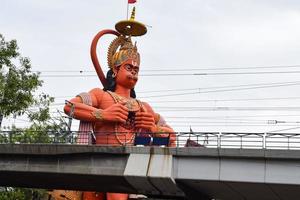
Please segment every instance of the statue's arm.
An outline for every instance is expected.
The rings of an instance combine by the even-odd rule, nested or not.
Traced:
[[[71,116],[76,119],[86,121],[95,122],[99,120],[95,115],[99,109],[99,103],[97,103],[102,101],[104,91],[100,89],[94,89],[87,93],[83,93],[70,100],[65,104],[64,111],[67,115]],[[83,102],[84,100],[82,99],[86,98],[90,99],[91,106]]]
[[[143,102],[144,110],[144,112],[139,112],[137,115],[138,126],[137,127],[141,128],[145,128],[149,130],[157,136],[160,137],[170,137],[170,145],[175,147],[176,135],[174,131],[166,122],[162,116],[161,116],[157,113],[155,113],[149,104]]]
[[[176,143],[176,135],[173,129],[167,124],[165,120],[160,114],[156,113],[154,113],[155,117],[155,121],[157,129],[157,133],[158,133],[160,137],[170,137],[170,146],[176,146],[175,141]]]
[[[96,88],[87,93],[88,94],[90,99],[91,99],[91,105],[86,105],[88,104],[83,103],[83,99],[80,95],[72,99],[67,103],[66,104],[64,108],[65,113],[75,118],[75,119],[92,122],[108,121],[111,122],[120,122],[125,123],[128,115],[128,111],[127,107],[122,104],[113,104],[107,108],[103,109],[101,106],[101,103],[104,97],[105,92],[103,90]]]

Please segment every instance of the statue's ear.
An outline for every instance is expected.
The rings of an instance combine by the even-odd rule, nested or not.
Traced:
[[[120,68],[120,66],[117,66],[113,68],[112,69],[114,76],[113,74],[114,78],[117,74]]]

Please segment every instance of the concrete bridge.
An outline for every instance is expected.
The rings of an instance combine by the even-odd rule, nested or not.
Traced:
[[[0,144],[0,186],[30,187],[37,188],[82,190],[133,193],[138,193],[161,198],[185,199],[200,199],[246,200],[256,199],[265,200],[298,199],[300,195],[300,151],[294,150],[239,149],[199,148],[127,147],[115,147],[80,145],[28,144]]]

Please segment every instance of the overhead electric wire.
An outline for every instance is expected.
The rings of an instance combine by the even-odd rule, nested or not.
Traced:
[[[180,106],[182,107],[174,106],[152,106],[153,109],[157,111],[164,111],[162,112],[169,111],[194,111],[192,112],[199,111],[228,111],[233,110],[237,111],[252,110],[259,110],[278,111],[285,111],[283,110],[292,111],[296,111],[300,110],[300,107],[296,106],[286,106],[260,107],[255,107],[250,106],[244,107],[221,106]],[[50,108],[54,108],[61,107],[61,111],[63,108],[64,103],[60,104],[62,105],[50,106]],[[29,108],[30,111],[37,111],[37,108],[39,107],[34,106]]]
[[[182,119],[178,120],[172,119],[174,120],[168,120],[168,122],[177,123],[190,123],[202,122],[200,123],[207,122],[225,122],[223,123],[230,122],[245,122],[249,123],[258,122],[277,123],[300,123],[300,121],[293,121],[280,119],[276,118],[270,119],[243,119],[227,118],[229,119],[223,118],[216,119],[202,118],[194,118],[193,120],[189,119],[190,120],[186,120]]]
[[[259,72],[255,71],[257,72],[219,72],[211,73],[207,72],[195,73],[168,73],[162,74],[164,73],[150,74],[139,74],[139,76],[150,77],[155,77],[174,76],[204,76],[223,75],[253,75],[272,74],[296,74],[300,73],[300,71],[265,71]],[[45,75],[41,74],[40,76],[46,78],[71,78],[90,77],[97,77],[97,75],[96,74],[88,75],[75,75],[77,74],[69,75],[63,75],[59,74],[55,75]]]
[[[277,100],[287,100],[296,99],[300,99],[300,97],[276,97],[272,98],[255,98],[237,99],[213,99],[195,100],[173,100],[151,101],[151,103],[181,103],[179,102],[188,103],[207,102],[218,102],[235,101],[254,101]]]
[[[166,106],[162,107],[152,107],[156,110],[158,110],[162,112],[173,111],[179,112],[186,111],[193,111],[191,112],[200,111],[262,111],[260,110],[267,111],[300,111],[300,107],[277,107],[279,106],[273,107],[241,107],[236,107],[216,106],[209,107],[208,105],[207,107],[195,106],[175,107],[176,106]],[[55,113],[57,112],[52,112]]]
[[[55,99],[62,98],[66,99],[66,98],[70,99],[68,98],[74,98],[75,96],[76,95],[72,96],[54,96]]]
[[[207,127],[221,127],[225,128],[232,127],[267,127],[265,128],[274,126],[281,127],[288,127],[293,126],[295,125],[279,124],[231,124],[227,126],[225,125],[227,124],[193,124],[193,127],[191,128],[198,127],[202,127],[200,128]],[[172,127],[184,127],[188,128],[190,126],[188,125],[172,125]]]
[[[265,86],[274,85],[274,86],[278,85],[280,86],[286,84],[300,84],[300,81],[291,81],[287,82],[279,82],[263,83],[247,84],[231,85],[223,86],[205,87],[192,88],[178,89],[159,90],[147,91],[141,91],[137,93],[149,93],[166,92],[171,92],[182,91],[199,90],[213,89],[224,88],[232,88],[239,87],[256,86]]]
[[[300,81],[289,81],[287,82],[280,82],[262,83],[247,84],[231,85],[223,86],[205,87],[189,88],[179,89],[175,89],[159,90],[141,91],[138,92],[138,94],[146,93],[150,93],[167,92],[174,92],[183,91],[200,90],[214,89],[223,88],[234,88],[239,87],[256,86],[274,86],[274,87],[278,85],[279,87],[283,85],[288,85],[292,84],[299,85],[300,83]],[[59,96],[54,98],[65,98],[69,97],[70,98],[74,96]]]
[[[182,116],[176,115],[178,116],[173,116],[165,115],[163,116],[166,121],[169,122],[174,121],[171,119],[182,119],[179,121],[183,121],[188,119],[190,120],[186,122],[197,120],[222,120],[226,121],[227,120],[246,121],[275,121],[273,120],[277,119],[277,121],[287,121],[291,119],[291,117],[300,117],[300,114],[296,115],[287,114],[283,114],[281,115],[278,114],[274,115],[240,115],[220,116],[213,117],[201,116]],[[249,119],[247,120],[247,118],[266,118],[267,116],[267,119]],[[282,118],[278,119],[278,117],[289,117],[284,119]],[[57,114],[57,112],[50,112],[53,114]],[[64,116],[67,117],[67,115]],[[269,118],[272,117],[272,119]]]
[[[281,87],[297,85],[300,85],[300,81],[299,83],[284,84],[278,85],[280,84],[276,85],[261,86],[251,87],[239,88],[229,89],[222,89],[218,90],[202,91],[193,92],[179,93],[171,94],[155,95],[140,97],[141,98],[148,98],[165,97],[176,96],[189,95],[205,93],[223,92],[227,92],[236,91],[244,90],[261,89],[266,88]]]
[[[272,115],[237,115],[215,116],[211,117],[205,116],[171,116],[165,115],[164,118],[167,119],[199,119],[197,118],[206,119],[236,119],[247,118],[251,118],[256,117],[254,118],[269,117],[299,117],[300,119],[300,114],[278,114],[274,115],[274,114]]]
[[[182,91],[197,90],[201,90],[196,92],[196,94],[201,93],[219,92],[241,90],[256,89],[274,87],[280,87],[285,86],[296,85],[300,84],[300,82],[287,82],[283,83],[276,83],[264,84],[254,84],[231,86],[223,86],[218,88],[223,88],[219,90],[201,91],[206,89],[204,88],[185,89],[177,90],[172,90],[152,91],[140,92],[138,93],[170,92],[174,91],[175,92]],[[283,71],[285,72],[277,71],[250,71],[244,72],[210,73],[169,73],[161,74],[163,76],[194,75],[226,75],[249,74],[272,74],[285,73],[283,74],[290,73],[300,73],[300,71]],[[290,97],[292,98],[284,97],[279,98],[263,98],[241,99],[207,100],[190,100],[186,101],[182,100],[172,101],[159,101],[162,102],[190,102],[219,101],[243,101],[266,100],[272,100],[276,99],[280,100],[299,99],[300,97]],[[141,72],[151,71],[153,72],[157,71],[158,72],[174,72],[178,71],[178,72],[182,71],[186,72],[190,71],[213,70],[237,70],[238,68],[231,67],[233,68],[198,69],[182,69],[178,70],[174,69],[170,70],[142,70]],[[273,107],[240,107],[237,109],[242,110],[269,110],[274,111]],[[292,111],[296,108],[295,112],[299,110],[299,107],[276,107],[276,110],[285,110]],[[300,65],[295,66],[279,66],[259,67],[261,69],[274,68],[295,67],[300,67]],[[225,109],[225,111],[229,111],[224,108],[230,108],[229,110],[231,110],[238,107],[211,107],[207,109],[213,108],[216,109]],[[199,107],[194,107],[186,107],[181,109],[194,109],[192,110],[185,110],[188,111],[193,111],[195,108],[199,110]],[[250,70],[258,67],[257,67],[242,67],[238,69],[245,69]],[[175,109],[176,113],[178,108],[178,107],[164,107],[164,109]],[[156,76],[161,75],[159,74],[149,74],[145,74],[144,76]],[[235,87],[246,87],[247,88],[236,88],[224,90],[224,88]],[[65,104],[63,103],[56,103],[57,106]],[[208,89],[214,89],[219,87],[209,87]],[[251,88],[247,86],[255,86],[254,85],[262,87],[253,87]],[[168,94],[172,96],[176,96],[179,94]],[[162,108],[156,107],[153,108],[161,109],[165,112]],[[230,123],[225,121],[225,126],[227,128],[226,123]],[[182,121],[177,123],[186,123]],[[187,95],[182,93],[179,95]],[[85,74],[85,71],[80,72]],[[160,95],[155,97],[162,97]],[[281,125],[275,124],[278,126],[283,126]],[[252,125],[251,123],[246,126]],[[80,75],[81,78],[84,75]],[[71,99],[74,96],[70,96]],[[140,98],[146,98],[145,96]],[[274,116],[280,116],[279,114]],[[203,127],[203,124],[199,125]],[[212,126],[218,126],[217,124]],[[268,123],[267,126],[271,126]],[[96,75],[92,75],[93,76],[97,77]],[[294,116],[292,115],[286,115],[289,116]],[[195,121],[191,123],[196,123]],[[199,123],[204,123],[203,121]],[[236,126],[241,126],[240,124]],[[140,75],[143,76],[143,74]]]
[[[149,101],[147,102],[153,104],[162,103],[191,103],[208,102],[215,102],[240,101],[262,101],[279,100],[287,100],[300,99],[300,97],[276,97],[272,98],[255,98],[237,99],[211,99],[193,100],[169,100],[153,101]],[[50,104],[50,107],[61,106],[65,105],[65,103],[54,103]],[[65,97],[59,97],[62,98],[68,98],[67,96]],[[33,107],[39,107],[37,106],[30,106]],[[58,97],[53,97],[56,98]]]
[[[300,127],[298,126],[294,127],[285,129],[274,130],[272,131],[268,131],[265,133],[274,133],[284,131],[298,129],[300,129]]]
[[[155,93],[160,92],[162,93],[169,92],[186,91],[199,90],[195,92],[198,93],[203,93],[216,92],[221,91],[221,92],[225,91],[229,91],[249,89],[256,89],[274,87],[279,87],[296,85],[300,85],[300,81],[292,81],[288,82],[275,82],[269,83],[249,84],[242,84],[236,85],[222,86],[206,87],[200,88],[202,87],[196,88],[176,89],[161,90],[149,91],[142,91],[137,93]],[[203,91],[204,90],[211,89],[215,89],[218,88],[233,88],[231,89],[225,90],[221,90]],[[56,96],[58,97],[53,97],[56,98],[72,98],[75,96]],[[167,95],[171,95],[173,96],[175,94],[164,94]],[[258,86],[256,87],[246,87],[248,86]],[[240,88],[235,88],[237,87],[242,87]],[[184,93],[182,94],[186,94],[188,93]],[[159,97],[161,96],[160,94]]]
[[[285,68],[300,68],[300,65],[276,65],[274,66],[262,66],[242,67],[203,67],[199,66],[198,68],[186,68],[182,66],[166,67],[161,67],[158,69],[148,69],[151,68],[154,66],[143,66],[141,70],[141,72],[157,72],[155,71],[164,72],[185,71],[190,71],[209,70],[240,70],[259,69],[264,69]],[[34,71],[32,72],[49,73],[95,73],[95,71],[93,70],[40,70],[38,71]],[[60,68],[69,68],[65,66],[64,67],[60,66]],[[42,67],[38,67],[34,66],[34,68],[40,68]],[[159,67],[155,67],[153,68],[158,68]],[[72,66],[68,67],[71,68],[71,67]],[[92,68],[92,66],[89,67]],[[53,68],[55,67],[50,67]]]
[[[286,122],[274,123],[268,122],[267,120],[265,121],[252,121],[254,122],[248,121],[250,122],[246,121],[197,121],[191,122],[193,121],[188,122],[184,121],[180,122],[169,121],[168,124],[174,124],[179,125],[181,124],[192,125],[196,123],[201,124],[223,124],[227,125],[232,124],[267,124],[265,125],[274,124],[290,124],[288,125],[295,124],[299,124],[300,122]]]
[[[163,73],[157,74],[142,74],[139,76],[203,76],[220,75],[250,75],[273,74],[296,74],[300,73],[300,71],[265,71],[261,72],[222,72],[208,73],[204,72],[200,73],[171,73],[161,74]]]
[[[195,68],[191,68],[183,69],[185,67],[180,67],[181,69],[171,68],[173,69],[166,69],[166,67],[159,69],[155,69],[141,70],[144,71],[191,71],[208,70],[240,70],[259,69],[266,69],[283,68],[299,68],[300,66],[300,65],[291,65],[283,66],[285,65],[280,66],[278,65],[276,66],[261,66],[243,67],[213,67],[215,68],[210,67],[202,68],[203,67]]]
[[[179,112],[183,112],[188,111],[192,112],[201,111],[262,111],[260,110],[267,111],[300,111],[300,107],[153,107],[162,112],[174,111]]]
[[[271,123],[271,121],[276,121],[279,123],[300,123],[300,121],[290,121],[279,119],[281,120],[277,120],[271,119],[273,120],[261,119],[244,119],[226,118],[219,118],[199,117],[195,117],[191,119],[195,119],[193,121],[189,120],[190,121],[183,120],[177,121],[179,120],[167,120],[168,123],[173,123],[171,124],[177,123],[181,124],[182,123],[190,124],[191,123],[231,123],[251,123],[249,124],[256,123]],[[18,123],[22,122],[25,123],[30,123],[30,121],[28,120],[18,118],[8,117],[10,118],[5,118],[9,120],[15,120],[20,122],[15,122]],[[183,119],[187,117],[167,117],[170,118],[179,118]],[[202,120],[206,120],[208,119],[212,120],[213,119],[216,121],[200,121]],[[52,113],[56,114],[59,112],[53,112]],[[222,121],[217,121],[219,120],[224,120]],[[54,117],[56,116],[51,116]]]

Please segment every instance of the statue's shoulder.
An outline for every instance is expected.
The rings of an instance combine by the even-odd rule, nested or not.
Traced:
[[[146,102],[141,101],[142,106],[143,106],[146,111],[154,113],[154,112],[151,106],[149,106],[151,105]]]
[[[106,92],[102,89],[100,88],[99,88],[94,88],[88,92],[91,94],[102,94]]]
[[[94,96],[98,99],[102,99],[103,97],[106,98],[111,98],[111,94],[109,94],[113,92],[102,90],[104,89],[99,88],[95,88],[91,90],[90,89],[89,94],[92,94],[90,95]]]
[[[106,93],[103,89],[99,88],[93,88],[93,89],[88,92],[88,93],[90,96],[92,100],[94,106],[100,106],[101,103],[103,98],[105,98]]]

